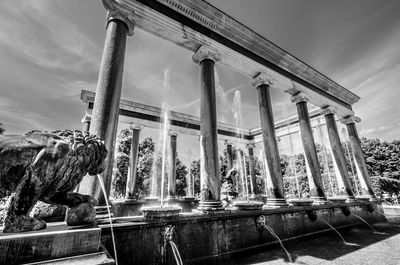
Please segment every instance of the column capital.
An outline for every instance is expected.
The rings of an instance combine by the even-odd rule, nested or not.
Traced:
[[[321,110],[320,114],[324,116],[328,115],[329,114],[335,114],[335,111],[333,107],[331,106],[326,106],[328,107],[321,108]]]
[[[207,59],[214,61],[214,63],[221,60],[221,54],[217,51],[206,45],[203,45],[199,47],[192,57],[192,58],[195,63],[199,63],[204,60]]]
[[[252,79],[251,84],[251,85],[255,87],[259,87],[261,85],[269,85],[269,86],[273,84],[270,77],[264,73],[259,73]]]
[[[135,19],[134,15],[126,13],[120,9],[113,6],[106,6],[105,4],[105,6],[107,10],[107,24],[106,28],[108,27],[108,23],[112,20],[119,20],[123,22],[127,27],[127,35],[129,36],[133,36],[134,34],[135,23]],[[106,2],[110,2],[108,1],[103,1],[103,3]]]
[[[82,118],[81,123],[91,122],[91,116],[90,115],[86,115]]]
[[[137,130],[141,131],[144,127],[143,125],[131,123],[129,127],[130,130]]]
[[[300,102],[307,102],[309,101],[306,95],[302,92],[301,92],[294,95],[291,97],[291,101],[296,104]]]
[[[357,123],[361,122],[361,118],[358,117],[353,115],[352,115],[345,117],[341,119],[341,123],[345,124],[345,125],[353,123]]]
[[[224,145],[231,145],[232,146],[233,145],[232,141],[226,140],[224,141]]]
[[[178,133],[175,131],[170,129],[168,133],[171,137],[172,136],[177,137]]]
[[[247,150],[248,149],[252,148],[253,150],[255,148],[255,144],[254,143],[250,143],[246,145]]]

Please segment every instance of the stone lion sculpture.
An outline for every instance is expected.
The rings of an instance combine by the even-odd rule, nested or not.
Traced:
[[[4,222],[4,232],[19,232],[37,230],[45,228],[47,224],[39,218],[30,218],[29,213],[38,200],[52,204],[65,205],[80,212],[83,205],[90,206],[93,210],[86,222],[92,222],[95,216],[93,206],[97,203],[92,197],[72,192],[86,174],[96,175],[104,171],[104,160],[107,154],[103,141],[93,135],[85,134],[80,131],[65,130],[48,133],[34,131],[22,136],[0,136],[0,188],[15,192],[10,202]]]

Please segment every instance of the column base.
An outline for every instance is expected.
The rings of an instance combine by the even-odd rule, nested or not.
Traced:
[[[155,196],[149,196],[151,197],[146,197],[145,199],[146,205],[152,206],[159,205],[160,203],[160,198]]]
[[[197,210],[205,212],[212,211],[224,211],[224,207],[222,206],[222,202],[220,201],[200,201]]]
[[[325,205],[331,203],[326,199],[328,198],[324,197],[311,196],[310,199],[313,200],[312,206],[313,205]]]
[[[137,202],[137,199],[132,196],[126,196],[124,200],[124,202],[128,203]]]
[[[178,200],[176,196],[168,196],[166,200],[167,203],[170,204],[174,204],[178,203]]]
[[[334,203],[350,203],[357,202],[357,199],[355,197],[351,196],[334,196],[336,197],[332,197],[328,198],[328,200]]]
[[[384,200],[380,198],[374,197],[369,200],[371,202],[378,203],[382,203]]]
[[[266,203],[262,208],[263,210],[273,208],[281,208],[288,207],[289,205],[286,201],[285,199],[272,198],[268,198]]]

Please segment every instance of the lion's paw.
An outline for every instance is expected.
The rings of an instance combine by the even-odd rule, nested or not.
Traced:
[[[76,226],[81,225],[92,224],[95,220],[96,216],[96,212],[92,204],[90,203],[82,203],[73,207],[68,211],[66,221],[68,226]]]
[[[5,225],[3,232],[6,233],[13,233],[31,231],[39,230],[47,228],[46,227],[46,222],[39,218],[32,218],[25,216],[18,216],[17,218],[16,216],[12,222],[6,220]]]

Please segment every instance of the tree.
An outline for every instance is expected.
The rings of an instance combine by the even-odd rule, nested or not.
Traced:
[[[3,128],[2,127],[3,124],[0,123],[0,135],[2,135],[4,133],[5,129]]]
[[[185,189],[187,188],[187,184],[186,177],[188,173],[187,168],[180,160],[181,159],[177,158],[176,163],[176,192],[177,196],[185,196],[186,194]]]
[[[364,153],[368,171],[371,177],[371,181],[374,191],[377,196],[381,196],[385,192],[391,194],[400,194],[400,142],[398,139],[391,142],[382,141],[378,139],[369,139],[363,137],[361,140],[361,146]]]
[[[309,192],[309,187],[304,155],[301,153],[290,156],[286,155],[281,155],[281,166],[283,173],[283,179],[285,194],[290,197],[294,197],[299,196],[299,197],[306,196]]]
[[[132,136],[129,129],[123,129],[117,137],[117,152],[115,158],[113,169],[111,196],[118,199],[123,198],[125,195],[126,186],[129,164],[129,156],[131,145]]]
[[[155,145],[151,137],[147,137],[139,143],[138,154],[138,159],[136,175],[135,192],[134,196],[138,199],[142,199],[150,194],[151,184],[153,172]],[[132,135],[128,129],[123,129],[117,137],[117,152],[113,171],[112,194],[114,198],[123,198],[125,195],[126,186],[129,164],[129,156],[131,147]],[[185,192],[184,190],[187,186],[186,182],[187,168],[178,158],[176,164],[176,191],[178,196],[184,196]],[[164,189],[166,195],[167,188],[165,185]],[[160,160],[161,156],[156,159]]]

